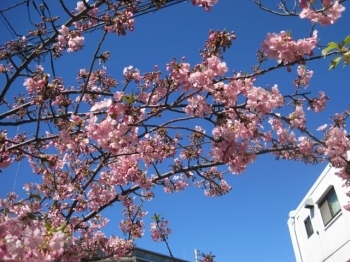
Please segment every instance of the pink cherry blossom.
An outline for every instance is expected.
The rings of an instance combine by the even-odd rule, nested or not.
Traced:
[[[217,0],[191,0],[191,1],[193,4],[194,5],[202,6],[206,11],[210,11],[210,8],[219,1]]]
[[[325,93],[320,91],[319,94],[319,98],[315,98],[310,101],[310,105],[309,109],[311,109],[315,111],[316,112],[321,112],[326,106],[326,104],[329,98],[325,95]]]
[[[302,59],[307,55],[309,56],[313,54],[312,50],[316,47],[317,41],[317,31],[314,31],[313,36],[305,39],[299,39],[298,41],[294,41],[289,33],[285,31],[281,31],[279,34],[273,33],[269,33],[266,38],[262,43],[262,49],[266,54],[270,58],[274,58],[280,63],[286,64]]]
[[[202,117],[207,114],[210,114],[212,110],[210,106],[211,105],[208,105],[202,96],[198,95],[188,98],[188,100],[189,104],[186,106],[185,111],[187,114]]]
[[[83,11],[85,8],[84,2],[82,1],[78,1],[77,4],[76,10],[79,12]],[[88,0],[85,1],[88,2]]]
[[[332,3],[330,2],[332,1],[328,0],[327,1],[323,1],[323,9],[325,10],[318,11],[314,10],[310,5],[306,5],[303,1],[300,5],[303,9],[300,14],[300,18],[306,18],[310,20],[311,22],[315,23],[319,23],[323,26],[330,25],[328,24],[333,24],[341,17],[341,13],[345,10],[345,7],[338,2],[340,1],[336,0]]]
[[[225,62],[221,62],[219,58],[215,56],[214,56],[207,58],[208,65],[214,72],[217,76],[221,76],[225,74],[228,70],[228,69]]]

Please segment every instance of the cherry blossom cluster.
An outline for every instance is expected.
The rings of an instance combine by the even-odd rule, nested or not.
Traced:
[[[180,175],[176,175],[172,177],[172,179],[167,178],[165,179],[164,180],[164,190],[166,193],[170,193],[177,192],[181,191],[185,189],[185,187],[189,186],[190,184],[188,180],[188,175],[182,174]],[[175,159],[175,161],[180,161],[177,159]],[[181,157],[181,154],[180,155]]]
[[[214,197],[223,195],[227,193],[231,190],[231,186],[223,179],[223,175],[222,173],[218,171],[216,167],[213,167],[208,170],[201,173],[200,176],[203,179],[194,183],[195,186],[199,187],[204,189],[204,194],[207,196]]]
[[[81,31],[87,30],[88,29],[92,27],[97,24],[98,18],[98,10],[99,12],[98,6],[97,8],[96,5],[91,8],[91,6],[88,6],[89,7],[89,11],[87,12],[88,16],[86,19],[86,17],[82,17],[79,21],[75,21],[73,24],[75,25],[75,28],[80,30]],[[86,2],[86,4],[82,1],[78,1],[77,3],[77,7],[74,9],[79,13],[80,13],[85,10],[86,10],[87,6],[86,5],[89,1],[88,0],[84,2]]]
[[[0,206],[1,210],[0,221],[0,237],[2,240],[0,244],[0,259],[12,261],[52,261],[61,256],[64,252],[63,248],[65,243],[68,243],[70,239],[69,237],[70,233],[66,231],[64,224],[58,226],[55,221],[51,221],[40,213],[40,201],[33,201],[28,204],[24,200],[16,202],[18,196],[11,192],[6,199],[0,199]]]
[[[248,108],[253,111],[257,112],[261,114],[264,114],[272,112],[273,110],[279,107],[282,107],[284,103],[284,98],[280,93],[278,88],[276,84],[275,86],[272,87],[271,91],[265,89],[260,87],[255,87],[253,86],[248,89],[246,89],[247,93],[247,108]]]
[[[326,104],[329,98],[328,97],[324,92],[320,91],[319,93],[319,97],[317,98],[313,98],[310,100],[309,101],[310,106],[309,109],[311,109],[315,111],[316,112],[321,112],[326,106]]]
[[[162,241],[165,242],[168,238],[171,233],[171,229],[167,226],[169,226],[169,222],[159,215],[154,214],[156,215],[153,216],[154,222],[151,223],[150,232],[151,230],[151,235],[152,239],[156,242]]]
[[[0,235],[2,242],[0,245],[0,258],[6,261],[53,261],[62,255],[64,245],[66,241],[66,237],[63,232],[54,230],[48,231],[47,225],[39,221],[29,221],[26,223],[17,219],[10,219],[1,223],[0,224]]]
[[[11,61],[6,59],[10,54],[19,50],[22,52],[26,50],[27,46],[27,40],[28,40],[26,36],[22,36],[22,38],[17,38],[19,39],[9,41],[4,43],[2,47],[0,49],[0,60],[7,60],[7,64],[0,64],[0,73],[3,74],[7,74],[13,72],[12,69],[13,69],[13,65]]]
[[[125,67],[123,71],[123,74],[127,82],[133,80],[137,83],[141,80],[140,72],[137,68],[133,69],[133,66],[127,66],[129,67]]]
[[[298,78],[296,80],[295,79],[293,83],[296,87],[298,89],[303,88],[301,87],[307,88],[309,85],[310,80],[313,75],[313,71],[312,70],[308,70],[305,65],[299,65],[297,69]]]
[[[72,52],[77,51],[83,48],[84,38],[78,30],[69,31],[69,28],[64,25],[63,24],[59,30],[58,41],[58,43],[55,47],[57,53],[61,52],[63,50],[67,50],[67,52]]]
[[[7,138],[7,132],[5,131],[1,131],[0,129],[0,168],[6,168],[10,165],[12,160],[10,156],[11,155],[10,152],[6,151],[7,143],[8,145]]]
[[[111,21],[112,22],[105,24],[107,25],[103,28],[107,31],[111,33],[116,33],[119,35],[125,35],[127,30],[133,31],[134,29],[134,19],[132,19],[133,15],[133,13],[127,9],[124,9],[116,18],[112,18],[107,14],[101,18],[107,21]]]
[[[314,31],[313,36],[305,39],[301,39],[294,41],[290,33],[285,31],[281,31],[280,33],[268,33],[265,40],[262,43],[262,50],[266,53],[267,57],[275,59],[280,63],[287,64],[292,62],[299,61],[305,58],[305,56],[309,56],[313,55],[313,50],[316,46],[317,42],[317,31]]]
[[[130,239],[135,239],[143,237],[144,231],[143,217],[148,213],[142,210],[142,204],[140,205],[135,205],[133,201],[134,200],[129,197],[119,197],[122,202],[124,207],[123,212],[124,218],[125,219],[120,222],[120,227],[124,234],[128,235]]]
[[[191,3],[192,1],[193,5],[195,5],[203,7],[206,11],[210,11],[210,8],[218,2],[218,0],[191,0]]]
[[[37,66],[37,69],[35,74],[34,77],[28,78],[24,80],[23,86],[25,86],[27,91],[29,95],[36,95],[36,93],[44,91],[45,88],[48,82],[48,79],[49,75],[44,74],[42,66]]]
[[[232,43],[232,41],[236,39],[236,35],[232,32],[226,32],[226,30],[220,31],[216,31],[212,30],[208,33],[210,34],[208,39],[205,44],[205,48],[201,53],[202,57],[204,58],[208,58],[214,55],[215,56],[220,56],[224,51],[225,53],[226,49],[231,47]]]
[[[305,18],[309,19],[312,23],[318,23],[324,26],[331,24],[333,24],[341,17],[341,13],[345,10],[345,6],[341,5],[339,0],[322,0],[322,7],[320,10],[316,10],[313,6],[314,2],[316,2],[317,1],[305,0],[299,0],[301,9],[303,10],[300,12],[300,18]]]

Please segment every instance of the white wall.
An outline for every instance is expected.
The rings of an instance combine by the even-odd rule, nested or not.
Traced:
[[[342,186],[343,182],[339,177],[334,174],[336,169],[327,166],[300,204],[296,209],[290,212],[289,216],[288,225],[291,237],[293,247],[297,262],[345,262],[350,260],[350,212],[345,210],[343,206],[347,204],[349,200],[345,194],[347,189]],[[320,202],[333,186],[339,201],[341,207],[341,211],[325,226],[323,222],[319,206]],[[310,216],[314,232],[309,238],[307,234],[304,221]],[[305,202],[311,199],[314,204],[313,208],[305,208]]]

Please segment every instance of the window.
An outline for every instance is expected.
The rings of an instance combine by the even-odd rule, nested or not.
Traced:
[[[336,194],[334,188],[332,188],[327,194],[324,198],[320,203],[319,205],[324,225],[327,225],[341,210]]]
[[[309,215],[306,220],[304,222],[308,238],[314,233],[313,228],[310,217]]]

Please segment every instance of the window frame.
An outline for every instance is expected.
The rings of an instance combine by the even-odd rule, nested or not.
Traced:
[[[323,223],[325,227],[331,223],[334,219],[341,211],[341,207],[336,193],[334,187],[331,187],[327,192],[321,199],[318,204]],[[336,212],[335,213],[331,205],[332,199],[334,203],[335,201],[336,208]]]
[[[309,215],[304,221],[304,225],[306,230],[307,238],[310,238],[314,233],[313,225],[312,224],[311,218]]]

